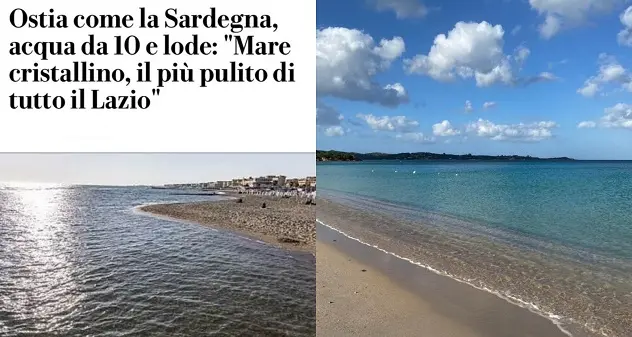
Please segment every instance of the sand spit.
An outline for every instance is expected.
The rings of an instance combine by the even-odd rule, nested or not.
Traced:
[[[315,227],[315,204],[308,204],[308,199],[295,197],[286,198],[282,197],[249,195],[233,195],[236,199],[190,203],[159,204],[140,207],[140,210],[154,214],[182,220],[191,221],[216,228],[226,229],[249,236],[285,249],[314,252],[316,236]]]

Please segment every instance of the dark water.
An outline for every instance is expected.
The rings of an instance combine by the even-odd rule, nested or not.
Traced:
[[[341,225],[351,218],[376,235],[364,235],[370,242],[431,267],[438,269],[476,286],[528,304],[530,308],[551,317],[571,330],[586,330],[597,336],[632,336],[632,204],[632,162],[523,163],[419,162],[382,161],[347,164],[326,164],[318,166],[319,194],[357,211],[347,211],[333,204],[323,213],[326,203],[320,202],[318,217],[331,219]]]
[[[58,335],[63,336],[309,336],[315,335],[315,262],[312,254],[290,253],[232,234],[201,226],[158,219],[133,212],[133,207],[148,203],[209,200],[216,197],[172,195],[165,191],[145,188],[87,187],[5,187],[0,187],[0,336]]]

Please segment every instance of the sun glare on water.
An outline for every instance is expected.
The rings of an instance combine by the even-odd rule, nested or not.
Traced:
[[[60,329],[59,322],[49,319],[53,317],[61,317],[60,312],[71,312],[80,300],[77,290],[75,244],[76,236],[67,216],[73,210],[67,197],[71,190],[58,188],[60,184],[22,183],[13,183],[0,185],[5,191],[5,205],[11,216],[6,219],[13,228],[9,233],[15,238],[6,241],[13,247],[7,247],[12,253],[13,264],[19,266],[19,278],[14,279],[15,292],[13,297],[5,298],[4,305],[12,307],[12,311],[19,312],[25,317],[29,317],[40,323],[37,328],[46,331],[54,331]]]

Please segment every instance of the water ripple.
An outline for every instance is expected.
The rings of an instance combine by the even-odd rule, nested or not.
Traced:
[[[208,200],[208,197],[167,195],[161,191],[142,188],[57,187],[53,188],[5,188],[0,190],[0,336],[42,335],[89,336],[204,336],[264,335],[269,336],[315,336],[315,258],[309,254],[287,252],[231,234],[200,226],[152,218],[129,212],[135,204]]]

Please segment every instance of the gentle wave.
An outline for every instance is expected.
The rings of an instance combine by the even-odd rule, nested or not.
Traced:
[[[472,280],[463,279],[457,276],[411,259],[386,250],[378,246],[363,241],[317,219],[316,218],[317,223],[337,232],[350,239],[362,244],[373,248],[419,267],[421,267],[436,274],[448,277],[454,280],[472,287],[492,294],[510,303],[526,309],[536,314],[549,320],[553,323],[565,334],[572,337],[573,335],[563,327],[560,321],[563,317],[552,313],[541,310],[537,305],[521,299],[508,293],[502,293],[486,287],[480,287],[471,282]],[[605,337],[609,336],[601,334]]]

